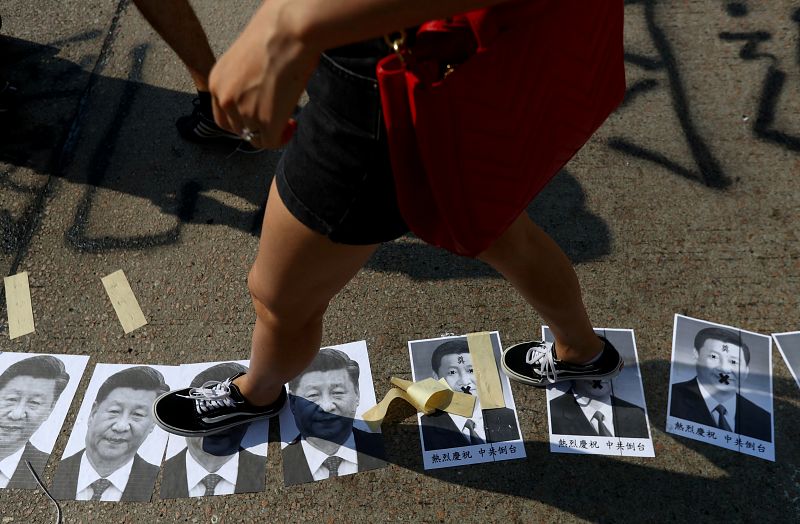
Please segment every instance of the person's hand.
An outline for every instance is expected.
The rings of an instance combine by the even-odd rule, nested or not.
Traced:
[[[214,118],[218,125],[241,136],[257,148],[275,148],[287,143],[297,125],[290,117],[310,75],[318,62],[320,51],[313,48],[299,36],[299,32],[293,30],[292,17],[287,8],[287,0],[269,0],[262,5],[252,18],[245,29],[226,53],[221,57],[210,74],[209,83],[213,101]]]

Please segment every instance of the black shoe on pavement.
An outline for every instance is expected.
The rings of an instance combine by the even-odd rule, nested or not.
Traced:
[[[232,381],[244,373],[240,373],[221,382],[215,381],[208,382],[197,388],[186,388],[169,392],[158,397],[153,404],[153,412],[156,424],[167,432],[186,437],[198,437],[223,432],[233,427],[277,415],[283,407],[288,396],[284,387],[279,398],[270,405],[262,407],[252,405],[243,397],[238,388]]]
[[[6,81],[0,80],[0,118],[10,115],[19,103],[17,96],[17,89],[13,85]]]
[[[247,152],[258,151],[241,137],[218,126],[214,120],[212,111],[210,107],[210,96],[208,104],[204,104],[200,97],[193,99],[194,108],[191,114],[183,116],[177,119],[175,125],[181,137],[188,141],[199,144],[212,144],[229,146],[236,145],[241,150]]]
[[[618,352],[610,342],[603,337],[599,337],[604,343],[604,349],[598,360],[589,364],[579,365],[557,360],[553,343],[536,341],[520,343],[512,346],[503,351],[501,359],[501,365],[503,370],[509,378],[536,387],[543,387],[560,382],[571,380],[599,380],[612,378],[618,375],[623,368],[624,363]]]

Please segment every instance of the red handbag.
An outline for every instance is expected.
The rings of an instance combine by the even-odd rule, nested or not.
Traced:
[[[405,49],[398,43],[395,52],[378,62],[377,72],[400,211],[411,230],[424,241],[462,255],[476,256],[492,244],[512,223],[542,188],[572,157],[619,104],[625,93],[622,34],[624,5],[622,0],[600,0],[589,2],[578,0],[519,0],[424,24],[417,32],[414,44]]]

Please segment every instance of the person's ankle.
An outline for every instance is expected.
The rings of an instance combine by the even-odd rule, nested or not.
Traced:
[[[595,338],[592,343],[584,346],[580,346],[570,345],[558,342],[554,346],[557,359],[567,363],[581,365],[594,362],[603,353],[604,343],[600,338]]]
[[[247,378],[247,373],[235,379],[232,383],[237,386],[242,396],[252,405],[260,407],[267,406],[273,403],[280,397],[283,386],[274,387],[270,388],[252,384]]]

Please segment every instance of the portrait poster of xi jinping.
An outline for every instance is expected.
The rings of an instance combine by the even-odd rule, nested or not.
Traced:
[[[61,460],[57,467],[49,492],[56,498],[62,500],[119,501],[150,501],[168,438],[168,434],[156,426],[152,412],[152,404],[156,397],[174,388],[179,367],[120,364],[97,364],[85,394]]]
[[[490,363],[486,372],[497,378],[502,392],[502,406],[489,409],[481,405],[478,380],[479,375],[472,363],[479,360],[472,353],[479,348],[471,347],[468,336],[452,336],[412,341],[408,343],[414,382],[430,378],[437,380],[444,379],[452,391],[473,395],[475,399],[473,414],[467,417],[438,410],[429,414],[418,414],[424,469],[434,469],[505,460],[526,458],[514,401],[508,378],[499,371],[501,348],[498,331],[484,334],[491,345],[482,349],[491,353],[484,361]]]
[[[676,314],[675,318],[667,425],[667,432],[679,435],[768,460],[774,461],[774,434],[772,384],[771,337],[727,326]]]
[[[0,352],[0,488],[19,489],[33,489],[39,487],[27,466],[28,461],[37,474],[41,478],[88,361],[89,356],[71,355],[54,355]]]
[[[161,499],[212,496],[264,491],[267,455],[268,420],[264,419],[235,427],[223,432],[203,437],[186,437],[170,435],[162,471],[160,494]],[[207,382],[221,382],[240,373],[247,373],[249,361],[200,363],[180,365],[180,384],[201,388]]]
[[[285,486],[327,479],[376,469],[386,466],[383,438],[381,432],[373,432],[362,419],[363,413],[376,404],[370,365],[365,340],[322,348],[308,367],[288,384],[288,401],[279,418],[283,469]]]
[[[557,383],[547,386],[548,416],[551,452],[582,454],[648,457],[655,456],[650,430],[634,333],[632,329],[612,329],[596,328],[594,333],[607,339],[619,352],[625,364],[619,375],[611,379],[597,380],[576,380]],[[554,334],[545,325],[542,329],[544,341],[554,342]]]

